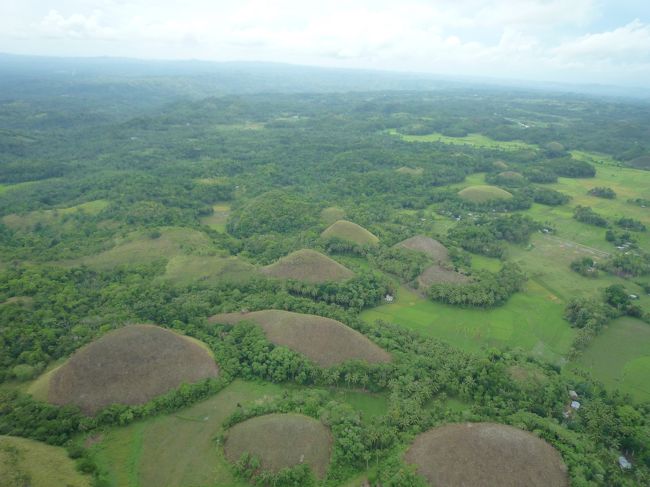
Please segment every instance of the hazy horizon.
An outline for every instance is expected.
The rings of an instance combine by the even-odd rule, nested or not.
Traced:
[[[650,86],[650,7],[643,1],[553,0],[523,0],[515,3],[505,0],[460,0],[456,2],[411,0],[399,7],[384,1],[331,2],[326,5],[310,5],[292,0],[277,2],[272,6],[257,0],[239,2],[189,0],[185,3],[118,0],[34,0],[0,6],[0,51],[13,54],[68,57],[107,57],[176,60],[269,62],[320,67],[351,68],[458,77],[640,87]]]

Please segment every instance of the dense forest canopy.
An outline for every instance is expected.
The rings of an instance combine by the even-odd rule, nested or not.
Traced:
[[[181,418],[210,401],[226,404],[205,450],[223,476],[208,485],[350,485],[427,486],[403,454],[417,435],[447,423],[486,422],[505,424],[532,432],[559,451],[572,485],[636,486],[650,484],[650,406],[646,372],[650,370],[650,213],[647,192],[650,176],[650,104],[644,100],[453,82],[413,75],[343,72],[275,65],[55,60],[0,56],[0,432],[62,446],[97,486],[119,486],[125,467],[115,452],[143,449],[120,439],[136,425],[138,431]],[[144,404],[115,404],[89,417],[72,405],[54,406],[41,391],[58,366],[109,331],[137,323],[152,323],[200,341],[215,357],[219,376],[174,388]],[[331,435],[331,457],[317,475],[303,464],[273,472],[260,469],[265,459],[246,454],[229,466],[222,450],[231,429],[259,416],[297,414],[320,421]],[[375,364],[357,360],[322,368],[253,322],[233,325],[208,318],[217,314],[278,310],[330,318],[381,347],[390,358]],[[319,261],[350,270],[338,281],[271,278],[262,267],[288,265],[283,258],[305,248],[328,255],[308,268],[317,278]],[[136,485],[154,485],[135,469]],[[610,376],[614,368],[625,369],[625,380]],[[276,391],[256,399],[256,389]],[[627,338],[625,349],[608,350]],[[415,247],[400,245],[412,237]],[[621,468],[620,457],[633,466]]]

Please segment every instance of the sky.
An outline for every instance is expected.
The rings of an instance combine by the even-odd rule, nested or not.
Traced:
[[[319,0],[273,0],[5,0],[0,3],[0,52],[60,56],[104,56],[167,59],[193,59],[223,61],[265,61],[322,66],[419,72],[443,75],[650,87],[650,0]]]

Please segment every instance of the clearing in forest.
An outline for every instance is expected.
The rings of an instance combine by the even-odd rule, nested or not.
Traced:
[[[408,462],[416,465],[418,473],[426,478],[430,484],[439,487],[452,487],[464,485],[479,487],[499,486],[504,487],[544,487],[549,486],[560,487],[569,485],[567,469],[559,453],[550,445],[531,433],[506,425],[491,423],[464,423],[445,425],[428,431],[416,437],[405,457]]]
[[[509,199],[512,198],[512,194],[507,191],[495,186],[485,185],[477,185],[468,187],[458,192],[458,195],[464,200],[476,203],[484,203],[489,201]]]
[[[76,404],[85,414],[93,414],[108,405],[117,403],[133,405],[142,404],[185,383],[193,383],[218,374],[218,368],[207,346],[193,339],[153,325],[131,325],[110,332],[75,352],[64,364],[50,373],[46,400],[55,404]]]
[[[213,205],[213,212],[211,215],[201,218],[201,223],[217,231],[224,233],[226,232],[226,226],[230,213],[231,208],[229,204],[222,203]]]
[[[380,240],[373,234],[364,228],[352,222],[344,220],[338,220],[325,230],[322,232],[321,237],[326,238],[337,238],[345,241],[349,241],[361,245],[376,245]]]
[[[312,283],[337,282],[346,280],[354,276],[353,272],[329,257],[311,249],[303,249],[292,253],[280,259],[275,263],[262,268],[261,272],[267,276],[284,279],[290,279]]]
[[[280,346],[284,346],[302,354],[320,366],[327,367],[342,363],[349,360],[362,360],[370,363],[389,362],[391,357],[387,352],[375,344],[362,334],[335,320],[315,315],[304,314],[278,310],[266,310],[244,313],[234,313],[215,315],[208,320],[213,323],[236,324],[243,321],[251,321],[261,326],[270,342]]]
[[[92,478],[82,474],[76,469],[74,461],[70,459],[65,449],[49,445],[29,439],[9,436],[0,436],[0,487],[48,487],[55,486],[78,487],[90,487]]]
[[[228,431],[224,446],[225,454],[229,461],[235,463],[246,453],[259,458],[262,470],[276,473],[285,468],[292,467],[303,463],[307,464],[318,478],[324,478],[330,460],[332,439],[328,428],[319,421],[305,415],[293,414],[272,414],[256,417],[235,425]]]
[[[259,275],[257,271],[253,265],[234,256],[225,257],[194,255],[177,255],[168,260],[165,273],[161,278],[178,285],[184,286],[194,283],[238,283],[247,281]]]

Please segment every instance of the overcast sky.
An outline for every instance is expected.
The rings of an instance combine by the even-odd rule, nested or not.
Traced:
[[[273,61],[315,65],[385,69],[444,74],[644,86],[650,87],[650,0],[346,0],[277,0],[271,1],[251,0],[1,0],[0,5],[0,52],[64,56],[113,56],[142,58]]]

